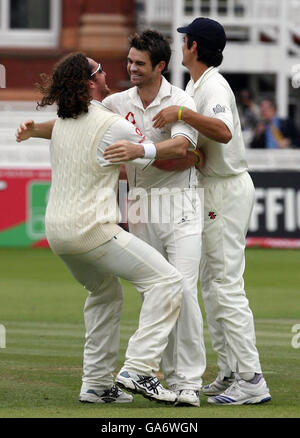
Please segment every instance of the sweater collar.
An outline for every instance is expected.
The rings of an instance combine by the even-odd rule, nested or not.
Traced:
[[[90,103],[93,105],[102,107],[103,109],[107,111],[112,111],[106,107],[103,103],[97,100],[93,99],[92,99]]]

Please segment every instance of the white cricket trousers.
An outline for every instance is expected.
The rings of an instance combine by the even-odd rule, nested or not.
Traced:
[[[140,313],[138,328],[129,341],[126,353],[126,358],[123,369],[146,375],[154,375],[159,370],[162,353],[167,344],[169,334],[175,324],[179,314],[182,295],[182,276],[157,251],[144,242],[123,230],[108,242],[86,253],[77,255],[66,255],[60,256],[73,275],[89,292],[84,309],[84,315],[86,331],[86,340],[84,350],[83,385],[94,388],[102,388],[111,387],[113,380],[113,375],[119,350],[120,332],[120,321],[123,299],[122,288],[118,277],[124,278],[133,284],[144,297]]]
[[[166,382],[170,385],[174,384],[178,385],[178,389],[188,388],[200,391],[202,384],[202,376],[206,367],[206,355],[203,332],[203,320],[198,300],[198,284],[202,234],[201,204],[195,189],[178,191],[178,195],[169,196],[167,192],[165,195],[151,196],[151,209],[156,213],[160,211],[164,212],[165,223],[161,223],[162,216],[152,217],[152,222],[138,223],[134,224],[129,222],[130,231],[138,237],[157,249],[181,274],[183,278],[183,297],[179,317],[174,328],[170,334],[167,348],[163,354],[162,369]],[[146,198],[140,201],[141,216],[145,217],[142,211],[148,208],[144,205],[150,200]],[[167,211],[162,208],[171,210],[171,215]],[[130,203],[130,207],[134,208],[134,203]]]
[[[246,236],[255,196],[255,190],[250,175],[246,172],[238,176],[216,179],[212,180],[208,186],[203,182],[205,187],[204,198],[204,221],[202,254],[200,270],[200,278],[202,293],[213,350],[218,354],[218,366],[220,370],[219,377],[230,376],[230,372],[253,372],[260,373],[261,369],[258,352],[256,346],[254,323],[248,300],[245,293],[243,275],[245,267],[245,256]]]

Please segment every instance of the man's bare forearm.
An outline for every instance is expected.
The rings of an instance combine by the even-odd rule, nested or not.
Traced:
[[[133,160],[139,158],[154,158],[149,156],[145,155],[145,150],[143,145],[139,144],[135,144],[130,142],[126,140],[120,140],[107,147],[103,155],[105,159],[113,163],[122,162]],[[175,138],[166,140],[162,142],[155,144],[156,152],[155,159],[183,158],[186,157],[188,146],[189,148],[189,140],[182,136],[176,136]]]
[[[220,119],[205,116],[191,110],[185,107],[182,113],[182,120],[184,121],[197,130],[206,137],[215,141],[222,143],[227,143],[231,140],[232,136],[230,131],[223,121],[219,120]]]
[[[31,136],[33,137],[40,138],[51,139],[52,135],[52,131],[56,120],[54,119],[55,120],[50,120],[45,122],[37,123],[35,123],[33,130],[32,128]]]
[[[185,122],[194,128],[203,135],[208,138],[215,141],[222,143],[227,143],[231,140],[232,136],[231,132],[227,126],[222,120],[212,117],[208,117],[200,114],[184,106],[182,111],[181,109],[181,116],[180,120]],[[172,105],[174,106],[167,107],[163,109],[158,113],[157,113],[153,119],[154,122],[153,127],[162,129],[161,128],[170,123],[175,123],[178,119],[178,114],[180,107]]]
[[[186,158],[187,152],[189,145],[189,140],[182,136],[177,136],[172,139],[169,139],[155,144],[156,148],[156,159],[160,159],[179,158]]]
[[[184,158],[178,158],[161,160],[157,160],[151,165],[161,170],[172,172],[173,171],[182,171],[190,168],[195,166],[198,160],[196,155],[189,151],[188,150],[186,157]]]

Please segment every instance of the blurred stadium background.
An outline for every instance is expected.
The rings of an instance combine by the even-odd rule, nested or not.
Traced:
[[[130,86],[126,71],[126,61],[129,33],[149,27],[157,29],[170,38],[173,54],[168,77],[174,84],[184,87],[188,79],[187,71],[181,64],[181,43],[176,28],[199,16],[208,16],[221,22],[225,27],[228,39],[221,71],[231,84],[237,98],[242,90],[251,90],[257,104],[264,98],[273,98],[277,101],[279,116],[293,120],[300,130],[300,92],[293,77],[300,63],[300,0],[28,0],[0,0],[0,168],[0,321],[7,329],[7,348],[0,350],[2,369],[1,378],[2,416],[55,416],[88,416],[99,415],[94,407],[83,413],[82,406],[74,407],[80,380],[82,351],[84,339],[82,311],[84,295],[61,263],[46,249],[38,251],[29,248],[47,247],[44,228],[44,217],[51,175],[49,162],[48,141],[35,139],[19,144],[15,143],[15,131],[20,122],[29,119],[40,121],[56,117],[54,108],[36,112],[35,107],[39,97],[34,87],[41,72],[50,73],[54,63],[66,53],[79,50],[100,61],[107,73],[109,85],[112,91],[120,91]],[[251,133],[244,129],[248,163],[256,188],[257,198],[248,235],[248,246],[278,248],[271,251],[260,249],[247,249],[246,289],[256,320],[258,341],[264,369],[274,397],[273,408],[227,411],[225,416],[299,416],[300,392],[294,390],[299,383],[299,350],[291,347],[292,329],[299,320],[300,177],[300,149],[250,149],[249,144]],[[122,327],[122,341],[119,366],[122,362],[128,338],[137,323],[139,304],[132,286],[124,283],[126,295]],[[110,408],[105,409],[104,416],[156,416],[170,416],[170,410],[153,409],[134,411],[126,407],[112,414]],[[206,380],[215,376],[215,357],[208,344],[208,365]],[[171,416],[219,416],[215,410],[205,410],[200,414],[186,410],[175,413]],[[137,407],[148,407],[148,402],[141,399]]]
[[[173,53],[168,78],[176,85],[184,87],[188,80],[187,70],[181,65],[181,40],[176,28],[189,22],[197,16],[208,16],[221,22],[225,27],[228,39],[221,71],[229,81],[238,99],[242,90],[251,91],[257,106],[261,99],[271,97],[277,102],[279,116],[293,120],[300,130],[300,90],[292,86],[293,72],[300,64],[300,0],[125,0],[112,0],[108,2],[95,0],[0,0],[0,76],[0,187],[1,205],[0,228],[0,246],[46,246],[43,221],[50,177],[48,146],[48,141],[34,139],[22,144],[16,144],[14,135],[18,124],[25,119],[45,120],[56,116],[54,109],[35,112],[35,104],[39,97],[34,87],[41,72],[49,73],[54,63],[63,55],[71,51],[80,50],[101,61],[108,76],[109,85],[112,91],[122,90],[130,86],[126,72],[127,38],[132,31],[152,27],[162,32],[171,40]],[[257,189],[257,198],[248,236],[248,245],[300,248],[300,149],[294,148],[283,150],[252,149],[248,147],[252,133],[246,127],[243,131],[246,145],[249,167]]]

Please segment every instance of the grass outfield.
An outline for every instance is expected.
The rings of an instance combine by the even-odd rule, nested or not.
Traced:
[[[235,407],[210,406],[202,393],[200,408],[178,408],[149,401],[137,395],[133,404],[123,405],[101,405],[81,404],[77,400],[81,382],[83,346],[84,342],[83,309],[86,293],[73,279],[62,262],[47,249],[29,250],[0,249],[0,323],[6,327],[6,348],[0,349],[0,418],[136,418],[155,418],[280,417],[300,417],[300,348],[291,347],[293,324],[300,324],[300,252],[287,250],[269,250],[247,249],[247,266],[245,277],[247,294],[255,317],[257,343],[265,376],[272,395],[272,401],[264,405]],[[136,291],[130,284],[123,282],[125,295],[121,329],[121,346],[117,369],[122,365],[128,338],[135,330],[139,313],[140,301]],[[207,352],[207,369],[204,375],[204,383],[210,382],[217,373],[216,358],[211,348],[206,325],[205,336]]]

